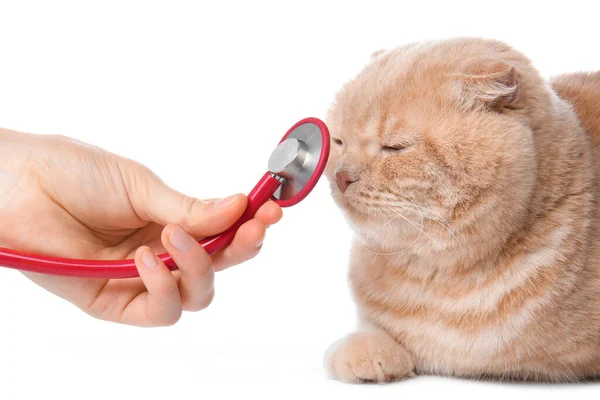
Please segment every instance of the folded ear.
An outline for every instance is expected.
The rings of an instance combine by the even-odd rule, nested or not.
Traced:
[[[505,108],[515,108],[519,98],[519,79],[517,70],[512,66],[500,61],[485,61],[470,64],[466,70],[461,76],[461,101],[464,105],[471,106],[478,104],[500,111]]]

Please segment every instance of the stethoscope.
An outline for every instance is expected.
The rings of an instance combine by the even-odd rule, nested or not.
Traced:
[[[268,162],[268,170],[247,196],[247,208],[238,221],[223,233],[198,241],[209,255],[213,255],[231,243],[239,227],[254,217],[259,208],[271,199],[282,207],[289,207],[297,204],[305,198],[313,189],[322,175],[329,156],[330,140],[328,129],[322,121],[316,118],[307,118],[298,122],[289,129],[271,155]],[[129,278],[139,276],[133,259],[119,260],[91,260],[54,257],[30,254],[9,249],[0,248],[0,266],[26,271],[54,275],[96,278]],[[168,253],[157,255],[171,271],[178,268]]]

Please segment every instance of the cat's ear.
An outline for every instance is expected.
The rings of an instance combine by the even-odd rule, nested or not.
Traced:
[[[461,76],[462,96],[462,102],[467,105],[472,105],[479,104],[500,111],[506,108],[515,108],[519,99],[519,77],[516,68],[503,62],[497,61],[473,63]]]
[[[376,51],[371,54],[371,60],[373,60],[384,54],[387,51],[382,49],[381,49]]]

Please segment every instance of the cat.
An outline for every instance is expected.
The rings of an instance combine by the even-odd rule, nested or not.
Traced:
[[[331,133],[331,154],[325,171],[333,199],[342,210],[354,233],[350,256],[349,281],[358,312],[358,330],[335,342],[327,351],[325,365],[331,378],[348,382],[384,382],[400,380],[421,374],[493,379],[556,382],[575,381],[600,376],[600,215],[598,175],[600,168],[600,72],[565,74],[549,80],[544,79],[524,54],[501,41],[468,37],[410,44],[374,54],[368,64],[338,92],[325,118]]]

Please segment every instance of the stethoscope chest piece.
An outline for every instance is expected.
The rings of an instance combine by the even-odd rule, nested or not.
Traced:
[[[294,125],[283,138],[271,155],[268,165],[268,170],[282,182],[274,194],[273,199],[282,206],[287,207],[294,205],[303,200],[314,187],[324,170],[329,154],[329,136],[327,128],[319,119],[307,118]]]

